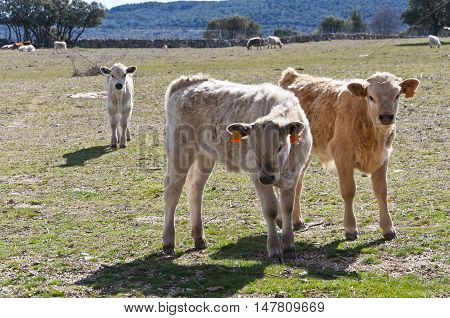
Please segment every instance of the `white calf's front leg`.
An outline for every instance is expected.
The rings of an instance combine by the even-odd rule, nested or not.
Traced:
[[[120,148],[126,148],[127,146],[127,141],[131,140],[129,138],[130,135],[129,130],[129,125],[130,111],[125,111],[121,113],[120,125],[122,130],[120,138]]]
[[[257,175],[252,176],[253,182],[255,186],[256,191],[261,201],[262,211],[267,224],[268,232],[267,246],[268,254],[269,258],[277,258],[281,262],[283,259],[283,255],[282,251],[281,244],[276,228],[276,219],[278,208],[278,201],[276,197],[272,186],[262,185],[259,181]]]
[[[290,189],[286,190],[282,189],[280,191],[280,208],[282,215],[282,233],[283,253],[287,256],[292,256],[293,259],[296,259],[296,254],[294,244],[294,236],[292,222],[292,217],[294,205],[296,190],[295,186]]]
[[[110,109],[108,109],[109,115],[110,124],[111,130],[111,142],[110,144],[112,149],[118,148],[117,147],[118,139],[118,135],[117,130],[119,122],[119,118],[118,114]]]

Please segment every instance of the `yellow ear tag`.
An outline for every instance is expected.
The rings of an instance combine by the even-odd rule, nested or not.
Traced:
[[[299,144],[300,140],[300,136],[297,132],[293,131],[292,133],[291,131],[290,138],[290,143],[293,144]]]
[[[242,140],[242,136],[240,132],[236,130],[234,130],[233,132],[232,130],[231,142],[241,142]]]
[[[415,92],[413,91],[414,92],[409,92],[409,91],[405,93],[405,97],[408,98],[410,98],[414,96]]]

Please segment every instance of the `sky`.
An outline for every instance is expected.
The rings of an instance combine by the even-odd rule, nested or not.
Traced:
[[[132,3],[139,3],[152,1],[157,2],[168,2],[181,1],[179,0],[98,0],[96,1],[102,3],[105,7],[109,9],[115,6]],[[201,1],[218,1],[216,0],[200,0]],[[184,1],[195,1],[193,0],[181,0]],[[198,0],[196,0],[196,1],[200,1]]]

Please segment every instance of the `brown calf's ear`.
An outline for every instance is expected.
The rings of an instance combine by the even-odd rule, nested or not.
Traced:
[[[244,137],[248,135],[250,130],[252,126],[248,124],[239,123],[235,123],[233,124],[232,124],[227,127],[227,131],[231,134],[231,142],[238,142],[242,141],[242,137]]]
[[[103,66],[100,69],[101,73],[104,75],[110,75],[111,73],[111,69],[107,68],[109,67]]]
[[[347,88],[352,95],[359,97],[365,97],[367,92],[367,86],[360,83],[351,83],[347,85]]]
[[[137,69],[136,66],[131,66],[126,69],[126,73],[131,75],[135,73]]]
[[[420,85],[420,81],[416,79],[412,78],[413,79],[407,79],[400,83],[400,87],[401,87],[403,93],[405,93],[405,97],[408,98],[410,98],[414,96],[415,92],[419,86]]]

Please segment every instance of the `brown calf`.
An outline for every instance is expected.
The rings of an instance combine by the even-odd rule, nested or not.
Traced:
[[[293,68],[289,68],[282,73],[279,85],[295,93],[309,121],[313,138],[313,146],[312,153],[316,154],[321,162],[326,166],[334,162],[339,176],[340,188],[345,207],[344,214],[344,226],[346,238],[350,240],[356,239],[358,233],[356,219],[353,210],[353,199],[356,192],[356,188],[353,174],[355,169],[371,174],[372,186],[378,202],[380,226],[385,239],[392,239],[397,237],[387,205],[387,165],[392,150],[391,146],[395,135],[395,123],[400,95],[404,93],[408,99],[413,96],[420,83],[417,79],[411,79],[403,80],[387,72],[375,74],[367,80],[338,81],[327,78],[317,78],[309,75],[297,73]],[[300,197],[302,186],[302,178],[305,172],[306,166],[299,179],[296,191],[296,199],[293,214],[294,229],[304,226],[300,210]]]

